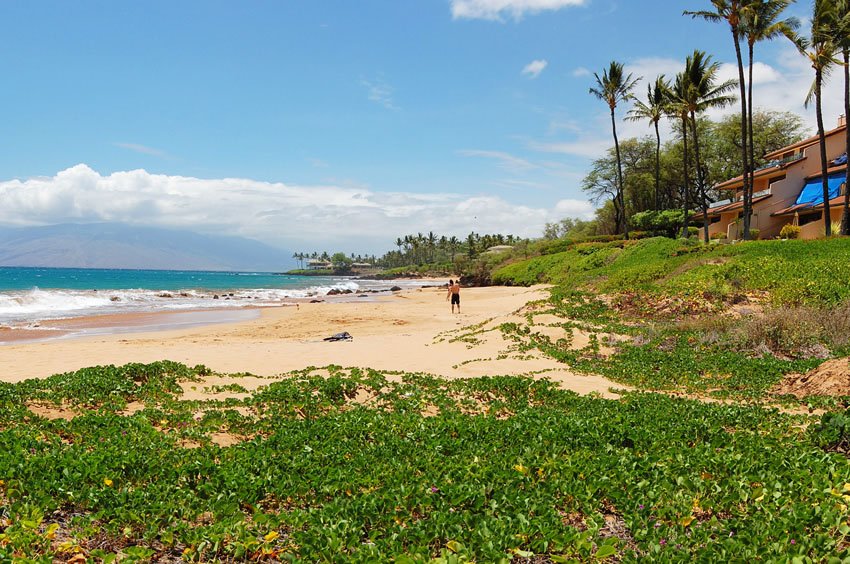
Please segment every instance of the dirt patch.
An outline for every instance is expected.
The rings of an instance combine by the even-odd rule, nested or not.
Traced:
[[[787,376],[770,391],[782,395],[789,394],[799,397],[814,395],[831,396],[837,397],[850,395],[850,358],[829,360],[805,374],[792,374]]]
[[[251,375],[214,375],[203,378],[201,381],[184,384],[184,391],[178,399],[185,401],[203,401],[214,400],[223,401],[230,398],[242,400],[250,396],[252,392],[263,386],[267,386],[271,381],[270,379]]]
[[[212,433],[210,437],[211,442],[221,447],[229,447],[243,442],[245,438],[241,436],[230,433],[222,432],[218,432],[216,433]]]
[[[125,408],[120,414],[126,416],[131,416],[145,409],[145,405],[143,402],[135,401],[127,404]]]
[[[34,414],[49,420],[63,420],[70,421],[79,414],[76,411],[64,405],[44,404],[33,403],[31,404],[27,404],[27,408]]]

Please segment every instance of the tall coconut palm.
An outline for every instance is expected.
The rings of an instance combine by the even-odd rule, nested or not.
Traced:
[[[833,19],[833,37],[837,47],[842,54],[844,77],[844,108],[845,122],[850,116],[850,0],[836,0],[832,13]],[[850,235],[850,166],[847,166],[845,174],[845,189],[841,227],[840,231],[842,235]],[[850,127],[845,127],[845,151],[850,153]]]
[[[742,11],[753,2],[759,2],[765,0],[710,0],[715,11],[685,11],[683,14],[713,22],[725,23],[729,26],[734,43],[739,79],[739,92],[741,103],[741,150],[744,205],[743,235],[744,239],[749,239],[752,201],[752,186],[750,182],[748,173],[751,168],[748,156],[748,139],[747,98],[743,62],[740,43],[741,35],[741,23]]]
[[[615,153],[617,165],[617,192],[615,196],[622,211],[621,223],[618,227],[618,232],[622,232],[628,239],[628,223],[625,205],[621,158],[616,128],[615,111],[618,103],[632,99],[632,91],[639,78],[633,79],[631,74],[625,75],[623,64],[612,61],[607,69],[603,70],[602,78],[595,72],[596,86],[589,89],[590,93],[606,103],[609,107],[615,146]]]
[[[685,72],[680,72],[676,76],[671,87],[667,90],[665,108],[669,117],[680,122],[683,145],[683,173],[684,183],[682,193],[683,216],[682,237],[687,237],[689,221],[691,188],[690,184],[690,153],[688,143],[688,129],[689,109],[687,100],[689,93],[689,75]]]
[[[819,139],[821,172],[824,203],[823,217],[825,233],[827,237],[831,235],[831,225],[828,178],[827,173],[828,169],[825,136],[822,111],[822,86],[832,67],[836,63],[835,56],[837,47],[831,32],[830,10],[833,6],[834,0],[815,0],[810,33],[810,38],[799,37],[795,43],[800,51],[809,61],[815,72],[815,79],[806,97],[805,102],[806,108],[814,99]]]
[[[799,27],[799,21],[793,17],[781,19],[783,13],[793,0],[763,0],[756,2],[751,2],[742,9],[742,19],[741,30],[747,42],[748,56],[748,92],[747,96],[749,167],[750,178],[749,184],[753,189],[748,193],[751,199],[754,191],[755,156],[754,151],[753,111],[753,75],[754,53],[755,44],[759,42],[768,41],[784,36],[793,42],[796,38],[796,31]]]
[[[634,105],[627,115],[626,119],[631,121],[648,120],[654,127],[656,138],[654,210],[660,211],[660,143],[659,122],[665,115],[666,93],[669,89],[669,84],[662,74],[656,78],[655,83],[647,85],[647,101],[635,100]]]
[[[707,214],[708,210],[707,185],[701,160],[699,138],[697,124],[697,115],[709,109],[722,107],[734,102],[734,97],[728,94],[736,85],[736,81],[730,80],[718,84],[717,75],[721,64],[711,61],[711,56],[696,49],[693,54],[687,57],[685,72],[687,76],[687,86],[684,100],[689,116],[689,120],[694,142],[694,154],[696,169],[698,192],[704,219],[704,239],[707,244],[709,240]]]

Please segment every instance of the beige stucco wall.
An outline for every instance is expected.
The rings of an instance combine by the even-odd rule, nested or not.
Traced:
[[[815,239],[825,237],[825,231],[823,219],[802,225],[801,229],[800,238],[805,239]],[[830,216],[833,226],[840,225],[843,212],[843,207],[839,205],[837,206],[830,206]]]
[[[804,149],[804,159],[794,163],[784,170],[755,180],[754,193],[770,188],[772,196],[754,204],[752,226],[760,230],[759,238],[777,238],[782,227],[792,221],[792,217],[772,217],[771,214],[779,210],[792,206],[806,182],[806,177],[821,173],[819,144],[816,143]],[[845,152],[845,137],[843,131],[826,139],[827,159],[833,160]],[[726,231],[731,234],[737,232],[736,226],[731,224],[737,220],[737,214],[729,214],[728,219],[724,213],[719,222],[711,226],[716,231]],[[808,226],[816,224],[820,225],[820,233],[823,233],[822,221],[803,226],[805,233],[818,231]],[[769,183],[771,177],[776,178],[784,173],[786,177],[780,181]],[[740,197],[742,192],[738,191],[736,196]]]

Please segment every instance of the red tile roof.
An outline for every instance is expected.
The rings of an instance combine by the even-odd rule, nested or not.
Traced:
[[[791,215],[797,212],[822,210],[824,206],[822,201],[814,205],[810,203],[796,204],[772,213],[771,216],[778,216]],[[844,194],[829,200],[830,207],[837,206],[842,206],[844,201]]]

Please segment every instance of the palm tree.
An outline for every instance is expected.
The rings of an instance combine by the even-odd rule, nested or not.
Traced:
[[[429,251],[429,257],[428,262],[433,263],[434,261],[435,249],[438,238],[436,234],[432,231],[429,231],[427,238],[427,247]]]
[[[690,207],[690,181],[689,168],[690,164],[688,142],[688,130],[689,108],[687,100],[689,95],[689,75],[685,71],[677,74],[671,88],[667,90],[665,108],[670,117],[681,121],[681,131],[683,142],[683,169],[684,175],[683,198],[683,216],[682,237],[687,237]]]
[[[451,258],[451,262],[454,263],[455,255],[458,248],[460,244],[460,240],[455,236],[451,236],[448,241],[449,249]]]
[[[713,22],[724,22],[729,25],[735,48],[739,79],[739,91],[741,103],[741,148],[744,204],[743,239],[749,239],[752,201],[752,186],[749,180],[748,172],[750,168],[748,156],[748,136],[747,101],[744,71],[740,42],[741,34],[740,30],[742,11],[753,2],[758,2],[764,0],[709,0],[716,11],[685,11],[683,14]]]
[[[654,210],[659,212],[660,208],[659,194],[660,188],[660,143],[659,122],[665,115],[665,107],[666,99],[665,94],[669,89],[669,84],[662,74],[656,78],[656,83],[647,85],[647,103],[636,99],[633,107],[627,115],[626,119],[630,121],[638,121],[644,119],[648,121],[654,126],[656,137]]]
[[[712,62],[710,56],[696,49],[693,54],[687,57],[685,72],[687,76],[687,84],[685,100],[694,142],[694,151],[697,179],[697,186],[704,219],[704,242],[709,243],[707,214],[708,208],[707,188],[700,153],[699,137],[697,129],[697,114],[712,108],[719,108],[734,102],[734,97],[727,94],[736,86],[736,81],[732,80],[717,84],[717,76],[720,66],[718,62]]]
[[[833,37],[837,47],[842,53],[844,77],[844,108],[845,122],[850,116],[850,0],[836,0],[832,13],[833,19]],[[840,231],[841,235],[850,235],[850,166],[847,166],[845,174],[845,190]],[[850,127],[845,127],[845,152],[850,152]]]
[[[796,44],[799,50],[809,61],[815,72],[815,79],[807,95],[805,102],[806,108],[814,98],[815,104],[820,151],[821,171],[824,205],[823,217],[825,233],[827,237],[831,235],[831,222],[829,200],[828,169],[825,136],[822,111],[822,88],[824,80],[828,75],[835,60],[836,45],[831,33],[829,9],[832,7],[834,0],[815,0],[810,34],[809,38],[798,37]]]
[[[790,5],[792,0],[763,0],[756,2],[751,2],[742,8],[742,15],[741,30],[746,39],[748,50],[748,91],[747,98],[749,166],[750,205],[752,205],[752,195],[754,191],[755,158],[754,151],[753,108],[753,77],[754,47],[757,42],[769,41],[782,36],[786,37],[793,42],[796,38],[796,31],[799,27],[799,21],[795,18],[780,19],[783,12]]]
[[[590,93],[607,103],[610,111],[615,148],[615,153],[617,164],[617,192],[615,196],[622,211],[621,225],[617,226],[619,232],[621,230],[628,239],[628,223],[625,208],[621,158],[616,128],[615,110],[619,102],[630,100],[632,96],[631,92],[639,79],[633,79],[631,74],[625,75],[623,65],[613,60],[607,69],[603,70],[602,78],[595,72],[596,87],[589,88]]]

